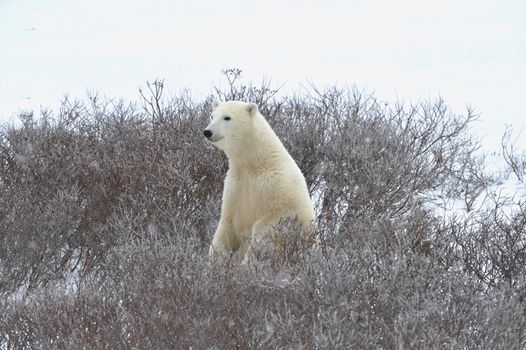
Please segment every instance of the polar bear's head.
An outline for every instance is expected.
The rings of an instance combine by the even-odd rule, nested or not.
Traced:
[[[209,141],[222,150],[229,148],[242,146],[242,142],[246,142],[249,137],[253,129],[253,120],[258,111],[258,106],[253,103],[249,103],[238,101],[229,101],[227,102],[213,102],[213,109],[211,117],[211,121],[204,131],[204,135]]]

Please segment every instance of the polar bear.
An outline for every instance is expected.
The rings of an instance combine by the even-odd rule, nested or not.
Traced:
[[[206,139],[224,152],[228,158],[229,168],[225,179],[220,220],[211,244],[209,253],[211,257],[216,253],[227,255],[239,250],[239,258],[246,260],[247,252],[261,241],[271,227],[277,224],[283,218],[297,218],[303,230],[308,230],[315,217],[313,206],[303,174],[259,110],[257,104],[238,101],[229,101],[225,102],[214,102],[211,121],[204,131]]]

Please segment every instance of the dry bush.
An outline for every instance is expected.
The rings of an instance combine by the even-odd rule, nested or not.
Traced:
[[[194,228],[192,234],[199,235],[203,240],[213,225],[210,221],[219,206],[221,171],[226,166],[218,154],[208,151],[201,137],[201,127],[208,114],[209,104],[196,105],[186,96],[180,96],[169,101],[163,109],[162,127],[158,125],[161,121],[140,113],[135,105],[122,102],[104,101],[93,95],[87,104],[65,100],[55,119],[48,111],[38,120],[31,114],[22,116],[22,126],[5,126],[1,141],[2,165],[0,178],[2,179],[1,224],[5,229],[1,246],[2,265],[5,271],[2,290],[13,291],[25,284],[30,289],[74,270],[82,272],[96,268],[104,258],[107,251],[120,241],[137,236],[140,227],[145,226],[175,235],[179,226],[190,225]]]
[[[469,109],[464,117],[451,113],[443,101],[410,105],[385,105],[368,94],[345,88],[307,88],[304,92],[282,97],[270,83],[244,84],[239,70],[227,70],[227,86],[201,102],[184,92],[171,98],[163,97],[163,81],[148,84],[141,105],[91,96],[84,102],[65,100],[59,112],[43,111],[41,117],[23,113],[18,124],[4,126],[0,139],[0,349],[141,348],[388,348],[495,348],[518,349],[526,347],[525,212],[522,200],[490,196],[497,175],[487,173],[469,129],[475,117]],[[256,101],[305,174],[319,216],[312,236],[303,236],[294,222],[284,221],[271,236],[280,248],[276,251],[256,251],[244,266],[228,259],[211,264],[206,255],[219,215],[222,185],[227,165],[223,154],[202,140],[213,98]],[[505,143],[504,154],[509,169],[503,172],[520,180],[526,170],[522,156]],[[444,217],[442,203],[462,201],[465,210]],[[485,207],[473,205],[489,192]]]

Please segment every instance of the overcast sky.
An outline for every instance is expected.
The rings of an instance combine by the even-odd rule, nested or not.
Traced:
[[[433,1],[401,0],[293,1],[189,0],[90,0],[0,0],[0,119],[7,120],[20,110],[37,109],[42,106],[55,108],[63,94],[84,98],[87,90],[97,90],[110,96],[138,98],[138,89],[147,79],[164,78],[172,92],[187,87],[198,97],[209,94],[212,86],[220,81],[222,68],[233,67],[243,69],[245,78],[255,81],[265,77],[284,84],[286,89],[296,89],[308,80],[318,84],[345,84],[373,91],[379,99],[414,101],[442,96],[456,113],[465,113],[465,105],[471,105],[482,117],[477,127],[487,149],[496,149],[505,125],[512,124],[518,133],[526,124],[526,115],[523,100],[526,96],[526,0],[451,0]],[[526,149],[526,129],[519,145]]]

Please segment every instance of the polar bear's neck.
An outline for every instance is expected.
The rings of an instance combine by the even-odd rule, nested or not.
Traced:
[[[236,148],[236,152],[230,152],[226,154],[229,160],[229,168],[236,172],[259,172],[273,169],[280,166],[281,162],[288,154],[283,145],[263,116],[259,117],[255,124],[251,137],[249,138]]]

